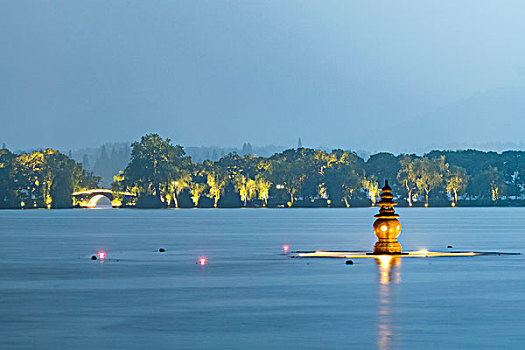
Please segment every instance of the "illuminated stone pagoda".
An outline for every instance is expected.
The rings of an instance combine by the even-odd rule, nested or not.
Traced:
[[[401,225],[398,219],[399,215],[395,213],[394,206],[399,203],[393,201],[392,189],[388,184],[388,180],[386,180],[385,185],[382,189],[381,197],[381,201],[377,202],[380,207],[379,214],[373,216],[377,218],[373,225],[374,232],[378,239],[374,246],[374,254],[402,254],[402,248],[397,239],[401,231]]]

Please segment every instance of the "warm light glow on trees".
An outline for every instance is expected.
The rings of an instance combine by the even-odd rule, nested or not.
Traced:
[[[0,207],[19,207],[19,203],[23,202],[26,208],[67,208],[73,205],[72,192],[80,189],[98,185],[100,178],[82,169],[82,165],[56,150],[49,149],[16,155],[3,148],[0,152]]]
[[[234,178],[235,189],[238,191],[242,202],[246,207],[248,201],[252,200],[255,197],[257,188],[255,181],[241,174],[237,174]]]
[[[191,198],[195,206],[198,206],[200,198],[207,188],[207,184],[201,183],[192,183],[191,182],[190,187]]]
[[[218,202],[224,190],[225,184],[226,186],[226,179],[218,172],[209,172],[207,175],[207,183],[209,187],[209,191],[210,195],[214,200],[214,207],[217,207]]]
[[[176,208],[179,208],[179,203],[178,198],[181,192],[185,190],[190,188],[190,184],[192,180],[191,175],[188,170],[184,169],[179,169],[179,172],[174,176],[172,182],[171,180],[173,194],[173,198]]]
[[[413,195],[416,188],[416,181],[417,177],[416,172],[414,168],[414,162],[412,158],[408,156],[403,156],[400,160],[400,170],[398,174],[397,173],[397,178],[398,182],[402,185],[406,192],[407,196],[407,201],[410,207],[412,206],[413,200]]]
[[[457,205],[458,199],[458,193],[462,193],[466,189],[468,180],[468,176],[465,169],[460,167],[455,166],[451,166],[447,175],[446,182],[446,191],[453,196],[454,200],[454,205]]]
[[[445,157],[441,156],[440,158],[434,159],[430,159],[426,157],[414,160],[414,167],[416,175],[416,186],[420,193],[424,193],[425,197],[425,206],[429,206],[429,193],[442,184],[444,174],[448,171],[448,164],[445,163]]]
[[[433,151],[423,156],[409,155],[395,155],[383,152],[371,156],[366,162],[353,152],[341,150],[324,151],[307,148],[290,149],[266,158],[250,154],[243,156],[231,152],[217,160],[197,163],[186,157],[183,148],[156,134],[149,134],[132,144],[131,159],[127,167],[115,175],[111,186],[114,202],[125,207],[161,207],[170,206],[181,207],[298,206],[319,206],[329,202],[332,207],[362,206],[377,200],[379,182],[396,178],[398,182],[390,181],[395,193],[403,194],[409,206],[434,204],[450,206],[450,195],[455,206],[461,197],[467,206],[469,201],[496,205],[503,201],[510,205],[523,205],[525,191],[525,152],[511,151],[501,153],[470,150],[462,151]],[[55,150],[49,149],[16,155],[5,149],[0,149],[0,208],[20,208],[24,202],[24,209],[77,206],[88,199],[78,195],[72,197],[72,192],[97,188],[100,179],[83,169],[81,165]]]
[[[117,187],[121,190],[136,192],[141,196],[148,195],[156,197],[158,204],[170,202],[169,201],[173,195],[172,191],[174,187],[172,183],[176,181],[181,168],[188,167],[192,164],[187,157],[184,157],[185,153],[181,146],[175,146],[171,144],[170,139],[163,139],[157,134],[147,134],[141,138],[140,142],[132,143],[131,160],[122,175],[120,183]]]
[[[379,195],[380,191],[378,184],[378,183],[373,176],[369,178],[363,177],[362,182],[362,188],[368,191],[368,195],[371,201],[372,201],[372,205],[375,205],[377,200],[377,196]]]
[[[263,176],[261,175],[257,175],[255,180],[255,184],[258,195],[258,198],[263,201],[263,205],[267,207],[269,196],[269,191],[271,187],[272,183],[272,182],[267,179]]]

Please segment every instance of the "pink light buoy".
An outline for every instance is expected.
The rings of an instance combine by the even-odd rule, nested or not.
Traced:
[[[207,258],[205,257],[200,257],[198,260],[198,264],[202,266],[208,265],[207,264]]]
[[[98,257],[100,260],[104,260],[106,256],[106,252],[104,251],[99,251],[98,253]]]
[[[287,245],[283,245],[282,248],[285,253],[287,253],[289,251],[290,247]]]

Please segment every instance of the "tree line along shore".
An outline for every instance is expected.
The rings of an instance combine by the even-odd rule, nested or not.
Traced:
[[[114,197],[112,204],[119,207],[155,208],[172,207],[184,208],[271,207],[367,207],[375,204],[385,179],[389,180],[400,206],[525,206],[525,151],[487,152],[473,150],[451,151],[433,151],[421,156],[410,154],[393,155],[385,152],[374,154],[366,161],[350,151],[336,150],[329,152],[307,148],[290,149],[269,157],[260,157],[250,154],[242,156],[232,152],[216,161],[193,162],[185,153],[183,147],[155,134],[148,134],[132,144],[130,162],[115,177],[111,187]],[[4,148],[0,150],[0,208],[70,208],[83,206],[82,200],[72,196],[73,192],[99,188],[100,178],[82,168],[82,164],[53,149],[47,149],[30,153],[15,154]]]

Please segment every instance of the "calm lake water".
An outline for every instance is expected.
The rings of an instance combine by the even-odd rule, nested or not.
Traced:
[[[437,258],[403,258],[386,271],[375,259],[354,259],[354,265],[345,265],[345,259],[292,259],[282,254],[282,244],[288,244],[292,250],[371,250],[375,240],[371,227],[376,209],[357,209],[71,210],[0,211],[0,246],[2,250],[0,272],[0,349],[203,349],[334,348],[338,349],[525,348],[525,257],[520,255]],[[423,249],[445,251],[450,244],[457,250],[493,251],[525,253],[525,208],[400,208],[403,230],[399,239],[405,250]],[[104,262],[89,259],[101,249],[107,252]],[[200,256],[206,256],[209,264],[203,267],[195,263]],[[160,246],[168,251],[159,254]]]

